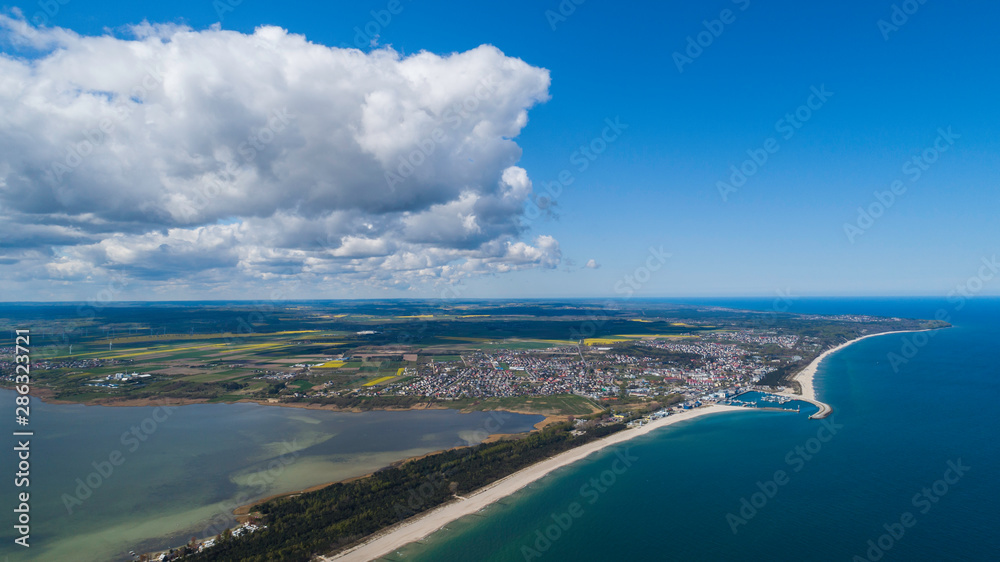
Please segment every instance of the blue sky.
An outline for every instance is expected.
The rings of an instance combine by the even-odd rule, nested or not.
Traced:
[[[526,226],[512,239],[528,241],[544,235],[558,240],[558,261],[538,259],[534,266],[480,270],[457,281],[462,297],[774,295],[779,290],[798,295],[945,295],[979,275],[982,294],[1000,294],[1000,281],[985,277],[997,251],[1000,172],[999,41],[993,27],[1000,10],[995,2],[761,2],[754,0],[654,4],[587,1],[579,5],[555,2],[506,2],[480,6],[451,2],[362,2],[309,6],[244,1],[219,17],[218,2],[137,3],[70,0],[48,22],[88,37],[141,22],[182,24],[198,32],[220,22],[222,29],[249,34],[260,25],[274,25],[328,47],[356,47],[357,29],[375,29],[376,14],[391,7],[398,12],[378,25],[377,48],[389,46],[403,57],[425,50],[442,56],[492,44],[506,56],[549,71],[548,100],[526,103],[528,120],[514,140],[521,150],[516,166],[525,170],[534,187],[526,206],[565,170],[574,180],[560,191],[551,212],[535,219],[513,218]],[[265,296],[273,278],[257,278],[246,288],[220,282],[218,276],[186,276],[182,261],[167,274],[135,275],[126,264],[111,269],[132,279],[119,298],[138,297],[147,285],[157,287],[160,298]],[[18,300],[84,299],[108,282],[99,272],[59,279],[18,279],[11,290]],[[298,292],[313,297],[437,296],[441,285],[412,283],[377,287],[356,276],[351,286],[329,290],[326,282],[311,281]],[[859,219],[858,207],[878,211],[876,192],[890,192],[895,181],[899,191],[877,219]],[[651,257],[650,247],[671,254],[644,283],[631,283]],[[741,164],[756,171],[735,191],[720,187]],[[607,147],[581,170],[578,149],[593,142]],[[806,118],[789,138],[777,122],[798,110]],[[626,125],[612,142],[599,141],[609,119]],[[21,9],[29,21],[40,9],[37,4],[13,4]],[[763,165],[746,164],[750,152],[768,153]],[[833,93],[824,102],[812,97],[813,87]],[[3,48],[13,56],[32,57],[8,43]],[[688,56],[679,72],[676,52]],[[705,47],[687,50],[700,36]]]

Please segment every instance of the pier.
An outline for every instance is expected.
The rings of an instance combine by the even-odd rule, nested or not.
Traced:
[[[815,400],[802,397],[796,399],[808,402],[818,407],[819,411],[809,417],[809,419],[822,419],[830,415],[833,411],[832,407],[825,403]]]
[[[776,402],[780,405],[793,401],[799,401],[808,403],[817,407],[818,411],[808,417],[811,419],[822,419],[829,416],[833,411],[831,406],[817,400],[787,391],[779,392],[769,392],[761,390],[755,390],[752,392],[761,392],[764,396],[756,400],[749,402],[743,402],[739,398],[752,391],[744,391],[726,400],[722,403],[740,406],[760,409],[780,411],[797,411],[793,409],[771,406],[763,406],[760,402]]]
[[[787,396],[797,400],[809,403],[817,407],[819,411],[809,416],[809,419],[822,419],[832,414],[833,410],[831,406],[823,402],[810,398],[801,395],[793,394],[790,392],[783,392],[779,395]]]

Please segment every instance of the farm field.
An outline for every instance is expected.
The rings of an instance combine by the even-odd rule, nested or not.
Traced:
[[[598,347],[649,355],[649,347],[635,348],[640,340],[663,342],[694,340],[760,325],[759,313],[661,303],[637,303],[607,310],[601,303],[579,302],[310,301],[264,306],[238,302],[186,304],[156,303],[126,303],[107,306],[81,318],[78,306],[57,304],[0,311],[0,329],[12,330],[27,322],[32,325],[32,380],[35,387],[58,399],[86,403],[155,400],[266,401],[313,400],[350,407],[403,407],[421,400],[455,408],[491,409],[502,408],[582,416],[598,406],[578,396],[553,393],[473,400],[460,393],[446,400],[392,394],[393,390],[431,371],[439,373],[469,368],[469,360],[484,353],[504,356],[493,362],[515,384],[525,388],[559,381],[533,382],[531,372],[513,368],[506,354],[538,353],[543,361],[578,361],[586,368],[588,355],[604,353]],[[857,333],[858,324],[814,321],[787,314],[773,325],[786,333],[832,341],[844,341]],[[782,355],[780,346],[771,346],[765,352]]]

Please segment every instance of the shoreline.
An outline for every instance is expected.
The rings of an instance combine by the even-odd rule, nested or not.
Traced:
[[[788,396],[813,404],[819,408],[818,412],[810,416],[810,419],[822,419],[832,414],[833,410],[831,406],[817,398],[814,385],[814,379],[819,366],[828,356],[849,346],[854,343],[868,338],[892,334],[908,333],[932,330],[936,328],[921,330],[899,330],[865,335],[845,342],[824,351],[800,371],[790,378],[788,382],[798,382],[800,390],[799,394],[787,389],[776,394]]]
[[[512,494],[558,469],[572,464],[608,447],[628,441],[658,429],[711,414],[751,411],[741,407],[713,404],[653,421],[639,428],[625,430],[561,453],[522,469],[483,487],[464,498],[454,500],[376,533],[362,543],[335,554],[317,558],[324,561],[342,560],[347,561],[375,560],[408,544],[422,539],[461,517],[476,513],[499,500]]]
[[[306,488],[270,495],[236,507],[230,512],[237,524],[233,529],[250,520],[256,506],[280,498],[296,496],[311,492],[317,491],[335,484],[350,482],[372,476],[374,472],[359,475],[340,480],[323,482]],[[569,416],[562,414],[545,414],[514,410],[482,410],[484,411],[505,412],[514,414],[543,416],[543,419],[535,424],[532,429],[522,433],[529,434],[543,429],[550,424],[565,421]],[[423,454],[394,461],[382,468],[394,467],[427,457],[448,451],[474,445],[462,445],[454,447],[432,451]],[[355,411],[341,409],[336,411],[352,413],[361,413],[365,411],[405,411],[419,409],[449,409],[443,408],[412,407],[407,409],[389,410],[385,409],[359,410]],[[521,434],[494,433],[488,435],[481,443],[487,443],[504,439]],[[153,556],[166,552],[167,549],[145,553]],[[202,541],[218,537],[218,534],[213,536],[200,538]],[[464,414],[471,413],[480,410],[457,411]],[[263,403],[260,405],[271,406],[279,405],[272,403]],[[309,408],[305,406],[297,406],[301,408],[314,409],[330,409],[328,408]]]
[[[564,421],[572,415],[542,411],[533,411],[522,408],[506,408],[478,409],[454,407],[444,402],[419,402],[406,407],[397,407],[391,406],[366,408],[345,408],[330,404],[324,404],[313,402],[282,402],[277,400],[248,398],[232,401],[211,402],[208,398],[174,398],[100,399],[96,401],[79,402],[54,398],[54,393],[50,388],[31,388],[30,395],[46,404],[69,405],[79,405],[87,407],[176,407],[192,405],[211,405],[256,404],[262,406],[271,406],[346,413],[362,413],[372,411],[396,412],[430,410],[453,410],[462,414],[477,412],[505,412],[514,414],[542,416],[546,418],[535,425],[535,429],[541,429],[550,424]],[[604,411],[595,405],[589,415]],[[496,434],[502,436],[508,434]]]
[[[341,412],[358,413],[366,411],[397,411],[451,409],[462,410],[457,408],[450,408],[445,404],[430,402],[421,402],[405,407],[377,407],[368,409],[354,408],[344,408],[330,404],[321,404],[313,402],[282,402],[275,399],[247,398],[242,398],[238,400],[212,402],[210,398],[180,398],[174,397],[152,398],[119,398],[111,397],[92,400],[82,402],[55,398],[55,392],[48,388],[42,387],[36,388],[32,387],[30,395],[48,404],[71,405],[79,405],[89,407],[117,407],[178,406],[216,404],[244,404],[251,403],[263,406],[276,406]],[[547,415],[539,413],[536,415]]]
[[[628,429],[545,459],[491,483],[462,498],[455,499],[405,521],[378,531],[360,543],[338,553],[318,557],[318,560],[374,560],[413,542],[419,541],[457,519],[475,513],[539,480],[555,470],[577,462],[608,447],[620,444],[663,427],[713,414],[748,410],[747,408],[715,404],[711,404],[653,421],[639,428]],[[335,405],[304,402],[282,402],[265,399],[242,399],[230,402],[214,402],[201,398],[149,398],[88,402],[78,402],[55,399],[52,390],[44,388],[32,389],[32,395],[47,403],[113,407],[176,406],[200,404],[221,404],[252,403],[263,406],[279,406],[303,409],[353,413],[373,411],[455,410],[460,413],[479,411],[493,411],[544,416],[530,432],[537,431],[552,423],[563,421],[568,416],[514,409],[475,410],[450,407],[446,404],[429,402],[416,403],[406,407],[344,408]],[[820,409],[810,419],[825,418],[833,412],[832,407],[816,398],[814,378],[820,364],[830,355],[863,339],[884,335],[931,331],[937,327],[921,330],[899,330],[863,335],[826,350],[788,380],[800,383],[800,395],[789,389],[776,393],[811,403]],[[370,473],[338,481],[321,483],[304,489],[276,494],[238,507],[231,512],[239,523],[246,519],[257,505],[281,497],[294,496],[321,489],[336,483],[364,478]],[[442,449],[413,458],[401,459],[390,466],[446,451]],[[509,434],[490,434],[483,442],[489,442],[506,438]]]
[[[608,447],[625,442],[660,428],[711,414],[753,410],[740,407],[713,404],[666,417],[649,423],[637,429],[629,429],[567,451],[529,466],[492,483],[461,499],[454,500],[376,533],[359,544],[335,554],[317,557],[322,561],[364,561],[375,560],[414,542],[421,540],[459,518],[476,513],[491,504],[518,491],[558,469],[572,464]],[[831,406],[817,399],[813,380],[820,364],[827,357],[860,340],[883,335],[927,331],[932,329],[922,330],[901,330],[864,335],[826,350],[790,379],[800,385],[800,394],[789,391],[778,393],[815,404],[820,410],[809,419],[820,419],[829,416],[833,410]]]

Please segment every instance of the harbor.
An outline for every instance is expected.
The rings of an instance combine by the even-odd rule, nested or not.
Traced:
[[[818,411],[809,418],[813,418],[822,411],[820,404],[798,397],[794,397],[755,390],[748,390],[719,401],[719,404],[776,411],[789,411],[802,412],[802,401],[817,407]]]

